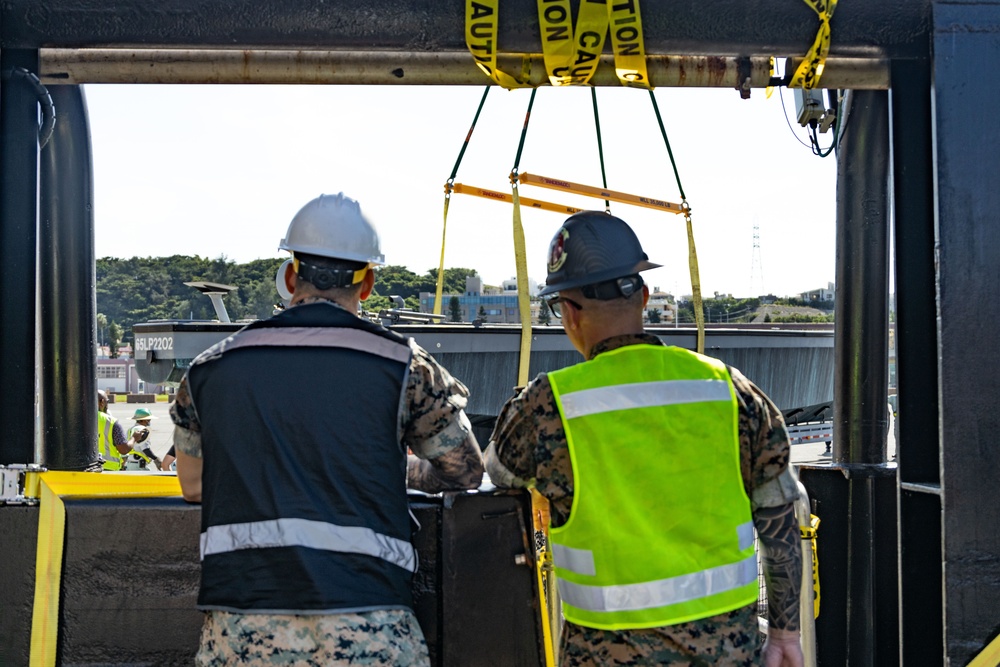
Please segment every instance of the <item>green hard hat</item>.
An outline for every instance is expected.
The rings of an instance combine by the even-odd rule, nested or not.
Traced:
[[[156,419],[147,408],[143,408],[136,409],[132,419],[136,421],[143,420]]]

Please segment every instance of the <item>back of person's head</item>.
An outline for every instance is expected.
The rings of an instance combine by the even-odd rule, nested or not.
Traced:
[[[610,302],[621,299],[631,302],[642,292],[644,284],[639,272],[661,266],[649,261],[634,231],[622,219],[600,211],[585,211],[573,215],[567,219],[553,237],[549,248],[546,284],[539,293],[540,297],[568,291],[589,300]]]
[[[307,282],[317,291],[344,290],[349,293],[357,291],[370,268],[384,264],[384,256],[381,251],[379,235],[375,227],[362,213],[358,202],[341,194],[323,195],[307,203],[293,218],[278,248],[292,252],[294,269],[300,280]]]
[[[98,408],[99,411],[104,411],[107,407],[109,400],[107,393],[103,390],[97,390]]]

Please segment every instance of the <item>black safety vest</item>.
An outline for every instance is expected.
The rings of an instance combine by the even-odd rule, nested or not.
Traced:
[[[406,494],[406,454],[398,430],[398,413],[404,393],[411,352],[408,340],[326,302],[294,307],[270,319],[252,324],[201,354],[188,369],[188,384],[200,423],[203,444],[202,575],[199,608],[254,613],[322,613],[411,607],[410,582],[416,566]]]

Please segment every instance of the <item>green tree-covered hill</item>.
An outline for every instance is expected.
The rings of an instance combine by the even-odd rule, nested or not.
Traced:
[[[214,310],[208,298],[183,283],[194,281],[208,281],[232,285],[238,288],[224,298],[232,320],[257,319],[270,316],[278,297],[275,286],[275,275],[284,258],[260,259],[240,264],[221,256],[215,259],[193,256],[175,255],[170,257],[101,258],[96,261],[97,312],[105,316],[105,327],[115,324],[123,328],[124,342],[132,342],[132,324],[158,319],[215,319]],[[434,292],[436,283],[437,268],[419,275],[401,266],[389,265],[377,270],[374,294],[365,304],[369,310],[391,307],[389,295],[398,295],[406,299],[408,307],[419,311],[418,294],[423,291]],[[465,278],[476,273],[474,269],[452,268],[445,270],[445,293],[464,292]],[[107,330],[98,332],[98,340],[107,340]]]

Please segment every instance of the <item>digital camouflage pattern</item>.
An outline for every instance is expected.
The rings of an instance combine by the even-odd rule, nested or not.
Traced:
[[[309,616],[240,614],[216,611],[206,614],[201,637],[201,646],[195,661],[199,667],[217,667],[237,665],[311,667],[392,665],[398,667],[427,667],[429,663],[428,650],[418,623],[412,612],[401,610],[380,610],[363,613]]]
[[[762,638],[758,630],[756,608],[754,604],[730,612],[698,621],[645,630],[607,631],[565,623],[562,632],[560,662],[564,667],[581,667],[585,665],[758,665]],[[522,486],[533,480],[537,491],[551,502],[551,526],[562,526],[569,517],[573,499],[573,472],[566,436],[547,375],[539,375],[517,396],[508,401],[498,419],[486,457],[487,472],[498,486]],[[778,477],[788,468],[790,448],[781,413],[765,394],[737,370],[730,368],[739,406],[738,421],[742,475],[747,496],[751,497],[755,488]],[[647,334],[615,336],[596,345],[589,358],[623,346],[637,344],[662,345],[660,338]]]
[[[428,661],[426,646],[415,617],[407,610],[382,611],[315,616],[274,616],[213,611],[207,614],[198,665],[246,664],[265,665],[425,665]],[[398,427],[401,443],[413,452],[408,461],[407,487],[431,493],[448,488],[476,488],[482,477],[481,453],[464,411],[469,395],[468,389],[432,358],[430,354],[410,340],[412,353],[403,402],[398,413]],[[169,411],[175,427],[174,445],[188,456],[202,457],[201,430],[197,411],[184,376]],[[323,299],[310,298],[305,303]]]

